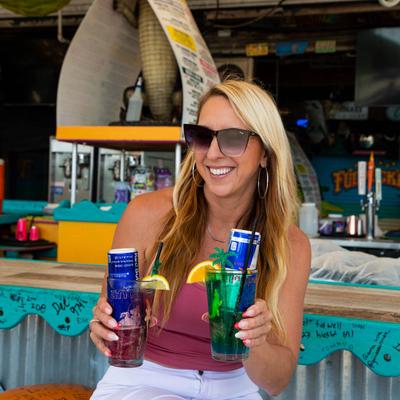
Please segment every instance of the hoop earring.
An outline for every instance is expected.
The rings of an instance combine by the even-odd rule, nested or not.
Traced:
[[[195,160],[192,165],[191,172],[193,181],[197,187],[201,187],[204,185],[202,184],[198,184],[196,181],[195,173],[196,167],[196,165]]]
[[[260,199],[264,199],[266,196],[268,191],[269,181],[269,176],[268,172],[267,167],[261,167],[259,170],[258,174],[257,185],[258,192]],[[260,180],[261,182],[261,171],[264,170],[265,172],[265,178],[266,180],[264,193],[261,193],[261,188],[260,190],[261,185]]]

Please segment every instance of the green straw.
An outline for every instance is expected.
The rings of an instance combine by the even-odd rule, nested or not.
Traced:
[[[156,255],[152,269],[151,275],[153,275],[158,274],[158,270],[161,264],[159,259],[160,257],[161,252],[163,247],[163,243],[164,242],[160,241],[157,251]]]

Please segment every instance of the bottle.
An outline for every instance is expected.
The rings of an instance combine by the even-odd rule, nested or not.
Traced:
[[[130,187],[128,183],[126,182],[121,182],[121,181],[116,183],[115,187],[114,198],[114,202],[117,203],[125,202],[128,203],[130,199]]]
[[[318,236],[318,211],[316,207],[315,203],[303,203],[300,208],[299,215],[299,226],[302,231],[310,237],[314,237]]]
[[[141,116],[143,103],[142,94],[142,77],[139,77],[135,88],[134,92],[129,99],[126,116],[126,121],[131,122],[135,121],[139,121]]]

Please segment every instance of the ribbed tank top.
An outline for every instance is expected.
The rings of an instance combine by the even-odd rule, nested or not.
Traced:
[[[172,368],[217,371],[229,371],[242,367],[242,363],[230,363],[220,362],[212,359],[210,343],[209,324],[201,319],[202,315],[208,310],[206,290],[204,286],[200,284],[184,284],[174,304],[170,317],[162,331],[158,334],[156,333],[157,329],[150,329],[148,339],[145,355],[146,359]]]

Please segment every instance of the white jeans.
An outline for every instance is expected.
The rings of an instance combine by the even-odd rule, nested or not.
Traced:
[[[142,366],[135,368],[127,368],[109,367],[92,396],[90,400],[196,400],[262,400],[261,396],[258,392],[258,388],[250,379],[243,368],[228,372],[219,372],[205,371],[201,374],[196,370],[191,370],[167,368],[155,363],[145,360]]]

